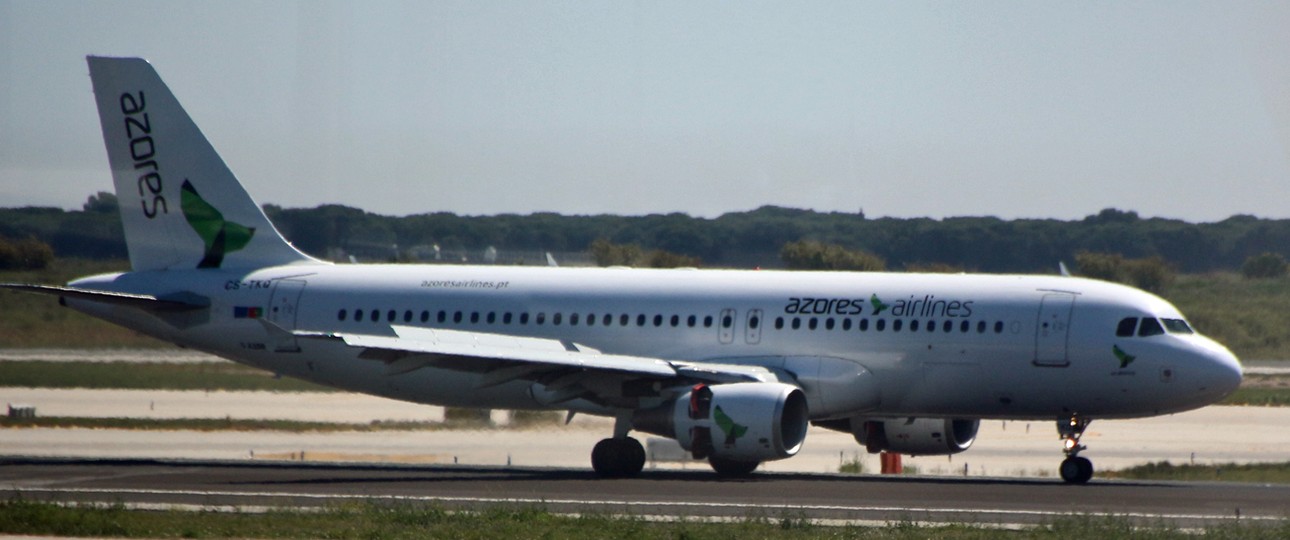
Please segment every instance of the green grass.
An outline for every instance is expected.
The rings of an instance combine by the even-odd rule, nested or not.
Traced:
[[[0,385],[14,387],[57,388],[199,390],[275,391],[282,392],[339,392],[337,389],[286,377],[278,378],[269,372],[229,362],[170,363],[70,362],[12,361],[0,363]]]
[[[751,516],[723,524],[693,519],[654,521],[632,516],[616,516],[592,513],[575,516],[555,514],[540,507],[500,505],[481,510],[455,511],[436,504],[353,504],[315,511],[277,510],[262,513],[129,510],[119,505],[105,508],[85,506],[62,506],[17,499],[0,503],[0,531],[7,534],[144,538],[267,538],[392,539],[451,538],[459,539],[536,538],[745,539],[848,538],[886,540],[938,538],[955,539],[981,539],[992,538],[1045,539],[1194,538],[1196,533],[1165,526],[1136,526],[1124,517],[1063,516],[1043,525],[1012,531],[973,525],[920,525],[901,521],[882,526],[825,526],[799,516]],[[1205,528],[1206,538],[1274,539],[1290,537],[1290,521],[1268,525],[1231,523]]]
[[[1111,478],[1121,478],[1151,480],[1197,481],[1216,481],[1262,483],[1290,483],[1290,462],[1277,463],[1225,464],[1190,465],[1174,465],[1166,461],[1161,461],[1113,471],[1099,472],[1099,476]]]
[[[1246,279],[1235,273],[1217,273],[1202,275],[1181,275],[1161,295],[1174,303],[1188,318],[1198,330],[1224,344],[1242,359],[1257,359],[1290,360],[1290,292],[1290,277],[1254,280]]]
[[[1284,388],[1240,388],[1218,404],[1223,405],[1268,406],[1290,406],[1290,389]]]

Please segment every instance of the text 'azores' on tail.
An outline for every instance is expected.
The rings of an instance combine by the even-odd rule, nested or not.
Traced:
[[[119,199],[126,242],[133,270],[213,268],[254,268],[289,264],[322,263],[296,250],[276,230],[148,62],[138,58],[91,57],[87,57],[116,193]]]

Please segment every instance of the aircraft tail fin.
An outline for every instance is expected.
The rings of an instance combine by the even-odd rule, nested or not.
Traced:
[[[252,199],[146,59],[134,58],[113,58],[89,56],[87,60],[120,209],[129,256],[134,270],[213,268],[252,268],[288,264],[321,262],[298,251],[280,235],[257,204]]]

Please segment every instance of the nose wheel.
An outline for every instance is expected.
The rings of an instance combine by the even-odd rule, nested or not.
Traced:
[[[1057,421],[1057,428],[1063,443],[1063,451],[1066,457],[1059,467],[1059,474],[1066,483],[1075,484],[1082,484],[1088,482],[1094,474],[1094,469],[1091,461],[1086,458],[1078,456],[1079,452],[1088,448],[1079,442],[1084,431],[1091,421],[1087,419],[1073,415],[1068,418]]]

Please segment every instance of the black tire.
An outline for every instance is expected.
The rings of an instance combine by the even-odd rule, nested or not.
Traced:
[[[719,476],[726,477],[741,477],[750,475],[761,463],[757,461],[739,461],[713,457],[709,457],[709,464]]]
[[[1069,457],[1062,462],[1059,467],[1059,473],[1061,477],[1066,483],[1073,484],[1083,484],[1088,482],[1092,478],[1094,470],[1093,466],[1090,460],[1082,457]]]
[[[628,437],[624,439],[604,439],[598,442],[593,449],[591,458],[594,471],[602,478],[636,477],[643,469],[646,459],[646,453],[640,442],[633,438]]]

